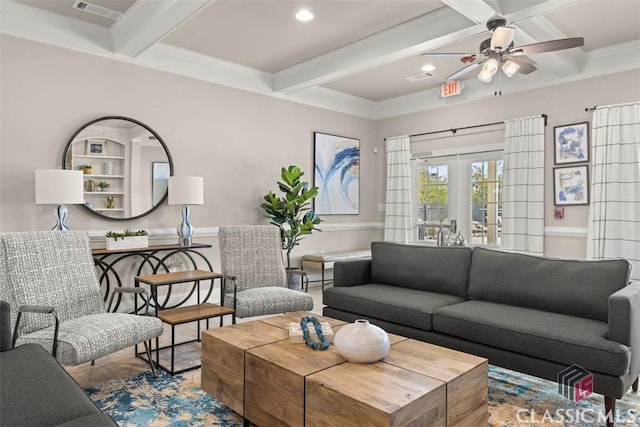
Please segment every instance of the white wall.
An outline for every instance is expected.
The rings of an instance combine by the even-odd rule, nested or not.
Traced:
[[[556,220],[553,216],[553,127],[559,125],[590,121],[592,113],[584,111],[588,107],[640,100],[640,69],[627,72],[514,94],[488,98],[484,100],[446,107],[377,121],[377,141],[381,141],[386,137],[405,134],[414,134],[502,121],[507,119],[542,114],[547,114],[545,166],[545,255],[555,257],[584,259],[586,255],[586,230],[588,219],[588,206],[565,206],[565,220]],[[451,137],[451,133],[414,139],[414,151],[421,152],[445,148],[483,144],[502,141],[502,126],[457,132],[458,137]],[[488,91],[493,93],[493,86],[488,85]],[[517,76],[513,78],[526,78],[526,76]]]
[[[152,128],[163,138],[173,156],[175,175],[202,175],[205,180],[205,205],[192,207],[192,222],[195,228],[195,240],[217,245],[214,235],[201,232],[221,225],[267,223],[259,206],[266,191],[275,190],[281,167],[294,163],[304,170],[306,179],[313,182],[313,132],[318,131],[361,139],[360,214],[351,216],[323,216],[326,232],[309,235],[294,252],[294,259],[309,252],[367,247],[371,241],[381,238],[381,230],[373,224],[380,221],[381,215],[376,209],[375,177],[381,174],[382,155],[373,155],[372,148],[375,142],[375,123],[369,120],[294,103],[201,81],[3,35],[0,39],[1,128],[0,133],[0,231],[41,230],[50,228],[54,223],[54,206],[35,205],[34,169],[54,168],[61,164],[62,151],[69,138],[84,123],[102,116],[119,115],[137,119]],[[126,228],[154,230],[173,230],[181,220],[180,207],[165,205],[147,217],[129,222],[112,222],[92,215],[79,206],[69,206],[69,225],[74,229],[100,232]],[[212,262],[217,263],[217,254],[213,248],[209,253]]]

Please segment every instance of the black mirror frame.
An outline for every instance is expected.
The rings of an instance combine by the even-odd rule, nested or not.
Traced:
[[[66,161],[67,153],[76,137],[84,130],[88,127],[101,121],[110,120],[124,120],[133,123],[142,127],[149,131],[163,147],[166,153],[170,167],[170,176],[173,176],[174,172],[174,167],[171,155],[167,146],[161,137],[151,128],[145,124],[137,120],[128,117],[120,116],[106,116],[91,121],[81,126],[70,138],[63,151],[61,164],[63,169],[66,169]],[[160,207],[164,203],[168,196],[168,190],[167,190],[161,200],[149,210],[138,215],[124,218],[120,218],[110,217],[97,212],[84,205],[82,207],[94,215],[106,220],[113,221],[127,221],[144,217],[150,214]]]

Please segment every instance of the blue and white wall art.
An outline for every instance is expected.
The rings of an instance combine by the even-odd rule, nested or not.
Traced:
[[[359,214],[359,193],[360,141],[356,139],[315,132],[314,137],[315,146],[314,183],[319,189],[319,194],[314,200],[316,213],[320,215],[335,214]]]

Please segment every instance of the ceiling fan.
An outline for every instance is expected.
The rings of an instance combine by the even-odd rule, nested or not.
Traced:
[[[456,79],[461,76],[482,66],[477,78],[483,82],[490,82],[500,67],[506,76],[510,78],[516,73],[529,74],[537,69],[533,62],[526,55],[555,51],[584,46],[584,37],[564,38],[514,47],[513,41],[517,30],[513,27],[506,26],[506,19],[501,16],[494,16],[485,24],[489,30],[494,32],[491,37],[481,42],[478,53],[423,53],[422,56],[461,56],[461,61],[469,64],[447,77],[447,81]]]

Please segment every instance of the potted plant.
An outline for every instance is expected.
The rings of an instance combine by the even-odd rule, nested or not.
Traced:
[[[299,167],[291,165],[287,168],[282,167],[281,172],[282,181],[277,182],[279,189],[283,194],[280,198],[270,191],[264,197],[264,202],[260,205],[265,211],[267,217],[271,219],[271,223],[279,227],[282,241],[282,249],[286,251],[287,269],[290,269],[290,254],[293,248],[298,245],[305,235],[311,234],[313,230],[319,230],[316,226],[322,221],[310,208],[310,202],[318,193],[318,187],[310,187],[308,182],[304,182],[300,179],[304,174]]]
[[[110,183],[109,183],[105,181],[101,181],[96,184],[100,189],[100,191],[106,191],[106,189],[110,187]]]
[[[88,164],[86,165],[80,165],[79,164],[78,169],[83,171],[84,174],[92,174],[92,165]]]
[[[148,233],[143,229],[136,231],[134,231],[128,228],[121,232],[116,232],[110,231],[106,233],[106,250],[142,248],[148,247]]]

